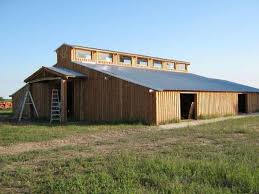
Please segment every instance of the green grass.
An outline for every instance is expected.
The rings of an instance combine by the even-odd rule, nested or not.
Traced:
[[[0,109],[0,116],[9,115],[13,114],[12,113],[12,109]]]
[[[105,125],[106,124],[100,125],[84,125],[76,124],[58,125],[40,124],[34,123],[36,124],[18,124],[0,123],[0,146],[4,146],[12,144],[27,142],[37,142],[50,140],[59,138],[63,138],[72,135],[83,133],[90,133],[102,131],[109,131],[125,129],[137,128],[141,128],[146,127],[140,124],[132,125],[127,124]]]
[[[0,102],[12,102],[12,99],[3,99],[1,100],[0,98]]]
[[[233,114],[228,114],[222,115],[218,115],[214,114],[216,115],[198,115],[198,119],[200,120],[204,120],[216,118],[223,117],[227,117],[236,116]]]
[[[13,155],[0,155],[0,193],[107,193],[243,193],[259,193],[259,116],[232,120],[228,120],[211,124],[180,129],[166,130],[145,130],[133,133],[114,135],[114,137],[104,138],[87,144],[71,145],[53,149],[34,151]],[[82,130],[87,126],[79,126],[81,135]],[[66,132],[74,128],[67,126]]]

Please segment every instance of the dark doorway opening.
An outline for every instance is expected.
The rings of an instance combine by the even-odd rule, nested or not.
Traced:
[[[241,113],[247,113],[247,95],[245,94],[238,94],[238,112]]]
[[[72,81],[68,81],[67,84],[67,118],[69,119],[73,119],[74,113],[74,82]]]
[[[187,119],[196,119],[196,94],[180,94],[181,111],[181,118],[182,120]]]

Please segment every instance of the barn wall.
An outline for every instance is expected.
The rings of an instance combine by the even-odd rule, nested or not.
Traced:
[[[76,120],[93,121],[112,121],[141,120],[151,124],[152,123],[158,124],[181,120],[180,95],[181,92],[175,91],[152,92],[150,93],[148,88],[124,81],[114,77],[108,76],[104,74],[70,62],[68,58],[61,55],[62,48],[59,52],[59,60],[63,63],[58,63],[57,66],[64,67],[75,70],[87,75],[88,79],[74,80],[74,116]],[[189,92],[192,93],[197,94],[197,118],[205,118],[230,115],[236,115],[238,110],[238,93],[216,92]],[[32,93],[41,118],[49,118],[50,98],[52,86],[45,83],[36,83],[32,85]],[[259,110],[259,94],[248,94],[248,112],[254,112]],[[19,92],[13,96],[14,102],[14,110],[19,97]],[[68,49],[63,51],[69,55],[71,54],[71,50]]]
[[[39,115],[40,120],[41,119],[50,119],[50,115],[51,99],[51,93],[53,88],[59,89],[60,87],[60,81],[49,81],[47,82],[40,82],[31,84],[30,89]]]
[[[76,120],[93,121],[125,121],[140,120],[150,124],[155,122],[156,117],[155,116],[156,109],[155,102],[155,93],[149,93],[149,89],[114,77],[108,76],[100,72],[94,71],[82,66],[77,64],[71,63],[67,61],[61,64],[56,65],[69,68],[87,75],[88,79],[76,80],[74,82],[74,115]]]
[[[237,93],[213,92],[189,92],[197,95],[197,103],[196,107],[197,118],[202,118],[217,117],[229,115],[236,115],[237,113],[238,104]],[[181,118],[180,96],[181,92],[171,91],[165,91],[161,92],[156,92],[156,109],[157,107],[156,116],[156,124],[166,123],[180,120]],[[187,91],[183,93],[188,93]]]
[[[247,106],[248,112],[252,113],[255,112],[259,112],[259,94],[257,93],[249,93],[247,96]]]
[[[72,61],[71,60],[71,47],[66,45],[64,45],[62,46],[56,50],[57,56],[57,66],[59,66],[66,62]]]
[[[31,87],[31,93],[37,110],[40,118],[44,119],[45,118],[49,118],[50,110],[50,93],[49,86],[48,82],[38,82],[40,83],[35,83],[31,84],[30,89]]]
[[[77,120],[96,121],[141,121],[147,123],[154,123],[155,117],[155,97],[153,93],[149,93],[149,89],[144,87],[121,80],[110,76],[106,76],[105,74],[90,70],[88,70],[89,79],[85,80],[74,80],[74,107],[75,117]]]
[[[216,92],[198,92],[197,95],[197,114],[198,118],[203,118],[220,116],[235,115],[237,114],[238,110],[238,94],[236,93]]]
[[[92,62],[102,64],[111,65],[111,64],[115,65],[133,67],[149,69],[161,70],[172,71],[172,69],[168,69],[168,65],[166,64],[170,63],[175,64],[174,67],[174,71],[187,72],[188,72],[189,62],[171,60],[158,58],[154,57],[138,55],[138,54],[123,53],[115,51],[106,51],[97,49],[83,48],[75,48],[68,45],[63,45],[57,49],[57,61],[58,61],[57,65],[62,66],[64,63],[73,61],[86,62]],[[93,54],[91,59],[80,58],[76,56],[76,51],[89,51]],[[99,53],[108,53],[112,55],[113,56],[113,60],[112,62],[104,61],[99,59]],[[119,59],[121,55],[124,56],[124,55],[133,57],[132,58],[132,62],[131,64],[127,64],[121,63]],[[142,58],[147,59],[148,63],[149,64],[145,67],[138,64],[137,63],[138,58]],[[154,67],[153,62],[157,60],[162,62],[162,66],[163,67],[159,68]],[[178,68],[182,66],[184,67],[182,68]]]
[[[164,92],[155,92],[156,94],[156,124],[167,123],[175,121],[179,121],[181,119],[180,104],[180,92],[166,91]]]
[[[20,108],[19,107],[21,106],[22,100],[24,97],[25,93],[28,89],[28,85],[26,85],[20,89],[13,94],[12,97],[13,109],[13,113],[16,115],[20,114],[18,113]],[[27,116],[29,116],[29,111],[30,111],[28,107],[25,107],[24,111],[24,115]]]

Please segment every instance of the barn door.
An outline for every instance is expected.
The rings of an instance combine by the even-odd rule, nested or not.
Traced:
[[[189,119],[197,119],[197,94],[193,94],[184,93],[180,94],[180,100],[181,108],[180,106],[181,112],[181,118],[182,120]]]
[[[243,113],[247,113],[247,94],[238,94],[238,112],[242,114]]]
[[[70,80],[72,81],[68,81],[67,84],[67,115],[68,119],[73,119],[74,117],[74,81]]]

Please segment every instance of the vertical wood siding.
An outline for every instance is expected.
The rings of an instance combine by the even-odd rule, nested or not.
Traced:
[[[13,94],[12,97],[13,108],[13,112],[16,116],[17,114],[18,116],[19,106],[21,106],[22,100],[24,97],[26,91],[28,91],[28,85],[26,85],[20,89]],[[26,106],[24,110],[24,114],[27,118],[29,115],[30,109]]]
[[[150,124],[155,122],[155,98],[154,93],[149,93],[149,89],[144,87],[121,80],[110,76],[106,76],[105,74],[90,70],[88,70],[88,74],[89,78],[86,80],[74,80],[74,109],[75,115],[74,115],[77,120],[95,121],[142,121]]]
[[[168,122],[177,121],[181,119],[180,104],[180,92],[166,91],[162,92],[155,92],[156,94],[156,124],[166,123]]]
[[[90,62],[94,62],[102,64],[112,64],[114,65],[125,66],[143,68],[160,70],[167,71],[172,71],[188,72],[188,68],[189,64],[188,62],[181,62],[173,60],[165,59],[159,59],[155,57],[146,56],[138,55],[139,54],[122,53],[115,51],[107,51],[95,49],[79,48],[74,48],[70,46],[66,45],[64,45],[57,49],[57,55],[58,65],[62,66],[64,62],[70,61]],[[78,58],[76,55],[76,51],[88,51],[92,52],[92,58],[90,59]],[[113,58],[113,62],[109,62],[101,60],[99,60],[99,56],[98,58],[99,53],[107,53],[112,54]],[[128,56],[132,58],[132,62],[131,64],[127,64],[121,63],[119,61],[120,56]],[[148,60],[148,66],[140,66],[142,65],[137,64],[137,59],[139,58],[144,58]],[[179,65],[184,65],[184,69],[176,69],[178,68],[170,69],[168,67],[168,63],[176,64],[175,65],[176,68]],[[162,62],[162,66],[163,67],[159,68],[154,67],[153,62],[157,60]]]
[[[40,118],[42,119],[46,119],[49,118],[50,112],[50,93],[51,93],[49,84],[46,82],[47,83],[41,82],[37,83],[35,83],[31,84],[30,88],[34,101],[36,107]]]
[[[48,82],[42,82],[34,83],[30,85],[30,89],[35,103],[35,105],[39,114],[39,118],[42,119],[50,119],[50,115],[51,99],[51,95],[52,89],[60,89],[60,81],[50,81]]]
[[[198,118],[208,117],[221,116],[232,115],[236,115],[238,111],[238,94],[236,93],[216,92],[198,92],[197,95],[197,112]]]
[[[140,120],[150,124],[159,124],[179,120],[181,119],[180,92],[176,91],[150,92],[148,88],[131,83],[87,68],[70,62],[70,60],[75,55],[74,50],[62,48],[58,52],[58,62],[57,66],[64,67],[75,70],[87,75],[87,79],[73,80],[74,84],[74,111],[74,116],[76,120],[87,121],[125,121]],[[197,114],[198,118],[212,117],[217,116],[233,115],[237,114],[238,108],[238,93],[218,92],[190,92],[197,95]],[[50,112],[51,89],[55,87],[52,82],[43,82],[31,84],[31,90],[38,111],[41,118],[49,118]],[[259,94],[248,94],[248,112],[254,112],[259,110]],[[24,91],[22,89],[13,95],[14,106],[14,110],[17,110],[18,102],[20,101],[21,95]]]
[[[213,92],[189,92],[193,94],[197,94],[197,114],[198,118],[214,117],[219,116],[233,115],[237,114],[238,103],[237,98],[237,93]],[[168,122],[180,120],[181,118],[180,96],[181,92],[171,91],[165,91],[161,92],[156,92],[156,124],[166,123]]]
[[[257,93],[249,93],[247,96],[247,104],[248,112],[252,113],[255,112],[259,112],[259,94]]]

